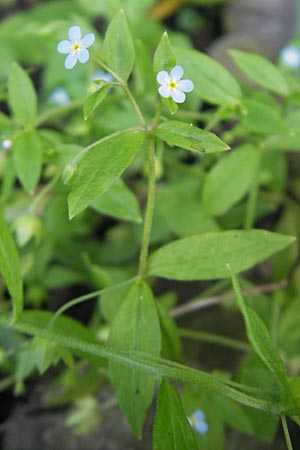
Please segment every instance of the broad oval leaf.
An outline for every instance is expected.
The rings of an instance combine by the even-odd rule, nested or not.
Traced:
[[[23,308],[23,286],[21,274],[20,259],[13,239],[10,233],[4,218],[1,204],[0,206],[0,271],[2,275],[12,299],[13,309],[13,320],[17,320],[21,315]]]
[[[219,160],[208,174],[205,179],[203,190],[203,198],[202,213],[208,216],[217,216],[224,213],[235,204],[244,197],[250,188],[258,169],[261,156],[260,150],[250,145],[246,145],[232,151],[223,158]]]
[[[173,449],[184,450],[198,450],[198,446],[193,432],[190,426],[182,405],[181,400],[175,388],[175,387],[163,380],[160,389],[157,402],[157,406],[153,432],[153,450]]]
[[[222,105],[225,104],[237,104],[242,96],[242,93],[239,85],[235,78],[219,63],[207,55],[195,50],[180,49],[176,48],[175,53],[178,64],[182,65],[185,71],[185,75],[193,81],[196,93],[202,98],[214,104]]]
[[[19,179],[24,187],[29,193],[33,193],[41,175],[43,159],[43,155],[42,142],[37,131],[33,130],[24,131],[19,134],[15,140],[14,144],[13,153],[15,169]]]
[[[135,55],[133,40],[123,10],[122,9],[112,21],[108,27],[105,36],[103,47],[104,58],[109,67],[123,80],[127,81],[133,67]]]
[[[143,281],[137,281],[132,287],[126,297],[117,315],[111,325],[109,344],[112,350],[124,352],[138,351],[154,355],[159,355],[161,344],[160,329],[157,311],[152,292],[148,285]],[[136,435],[140,438],[145,418],[146,412],[152,401],[153,397],[155,381],[154,377],[134,367],[124,367],[124,365],[110,361],[109,368],[111,381],[115,389],[119,404],[124,414]]]
[[[285,96],[289,94],[289,88],[286,80],[284,76],[276,66],[262,56],[253,53],[235,50],[230,50],[229,53],[240,70],[242,70],[247,76],[258,84],[278,94],[278,93]]]
[[[119,132],[104,138],[97,144],[89,148],[79,161],[77,170],[68,199],[69,213],[70,219],[78,214],[95,201],[116,181],[131,162],[139,149],[144,138],[144,134],[141,130],[132,129]]]
[[[168,120],[161,123],[155,131],[154,134],[172,146],[177,146],[189,150],[206,153],[225,151],[231,148],[213,133],[199,128],[184,122]]]
[[[101,213],[109,215],[118,219],[126,220],[134,222],[140,223],[142,220],[140,212],[139,205],[135,196],[125,184],[121,179],[118,179],[102,196],[91,204],[91,207]]]
[[[9,97],[9,103],[11,108],[19,123],[25,127],[30,126],[34,126],[36,120],[37,108],[37,99],[35,90],[32,82],[25,70],[20,67],[17,63],[13,63],[9,78],[8,89]]]
[[[243,105],[245,108],[241,116],[241,122],[246,129],[253,132],[261,134],[267,134],[274,135],[274,133],[279,134],[288,134],[289,130],[286,124],[278,111],[274,107],[265,104],[259,101],[250,99],[243,100]]]
[[[182,280],[197,280],[220,279],[228,278],[230,276],[227,266],[229,263],[234,273],[238,273],[251,267],[291,244],[296,238],[263,230],[238,230],[234,231],[226,231],[214,233],[208,233],[180,239],[164,246],[152,254],[149,261],[149,274],[158,276],[169,279]]]

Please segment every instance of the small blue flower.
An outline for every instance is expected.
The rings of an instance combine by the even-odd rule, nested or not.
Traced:
[[[201,410],[196,410],[192,415],[188,417],[189,422],[192,428],[198,433],[202,435],[203,435],[207,433],[209,429],[208,425],[205,420],[205,415],[203,411]]]
[[[290,69],[296,69],[300,67],[300,47],[296,45],[289,45],[281,50],[279,57],[282,64],[286,67]]]
[[[92,81],[97,81],[102,80],[109,83],[114,82],[115,80],[111,74],[107,72],[104,72],[104,71],[100,69],[96,71],[91,78],[92,78]]]
[[[49,96],[49,102],[56,105],[62,106],[70,103],[70,98],[68,94],[64,88],[60,87],[59,87],[55,89],[54,89]]]
[[[12,146],[12,141],[9,139],[4,139],[2,142],[2,148],[5,150],[9,150]]]
[[[86,63],[89,58],[89,51],[86,49],[93,44],[95,40],[95,35],[92,33],[88,33],[83,38],[80,27],[76,25],[69,27],[68,33],[70,40],[64,40],[59,42],[57,46],[57,51],[62,54],[68,54],[64,64],[66,69],[72,69],[78,61],[81,63]]]
[[[182,103],[185,101],[186,97],[185,93],[190,92],[194,89],[194,85],[192,81],[187,79],[182,79],[184,72],[183,68],[178,64],[171,69],[170,73],[164,70],[159,72],[158,73],[156,78],[159,84],[161,85],[158,90],[159,93],[162,97],[167,98],[171,97],[175,103]]]

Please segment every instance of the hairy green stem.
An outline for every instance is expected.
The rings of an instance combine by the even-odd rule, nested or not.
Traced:
[[[61,175],[61,174],[60,170],[52,179],[51,181],[42,188],[38,194],[34,199],[28,209],[28,214],[33,214],[35,210],[43,199],[54,186],[57,182]]]
[[[144,225],[142,239],[141,249],[140,253],[138,275],[142,276],[146,274],[147,261],[149,249],[149,245],[152,225],[154,208],[155,194],[155,184],[156,180],[155,167],[155,154],[153,138],[150,132],[147,136],[147,142],[148,164],[148,188],[147,203],[144,221]]]
[[[282,414],[280,417],[281,417],[281,420],[284,433],[286,443],[287,447],[288,450],[293,450],[293,448],[291,440],[289,433],[289,432],[285,415]]]

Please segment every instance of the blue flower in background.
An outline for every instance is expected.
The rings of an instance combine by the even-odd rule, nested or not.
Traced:
[[[300,66],[300,46],[294,45],[289,45],[281,50],[279,57],[281,63],[286,67],[290,69],[298,69]]]
[[[198,433],[202,435],[206,434],[208,432],[209,428],[207,422],[206,424],[205,416],[204,412],[201,410],[196,410],[192,415],[188,417],[189,422],[192,428]]]
[[[49,96],[49,102],[56,105],[62,106],[70,103],[70,98],[68,94],[64,88],[60,87],[59,87],[55,89],[54,89]]]
[[[70,40],[64,40],[59,42],[57,46],[57,52],[64,54],[68,54],[64,64],[66,69],[72,69],[78,61],[81,63],[87,62],[89,58],[89,51],[86,49],[93,44],[95,40],[95,35],[92,33],[88,33],[83,38],[80,27],[76,25],[69,28],[68,33]]]

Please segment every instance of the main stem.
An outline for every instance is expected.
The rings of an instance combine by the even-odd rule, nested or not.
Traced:
[[[149,248],[149,246],[151,231],[153,218],[155,195],[155,184],[156,180],[155,169],[155,154],[153,138],[152,134],[148,133],[147,136],[147,143],[148,165],[148,188],[147,203],[145,215],[143,232],[139,263],[138,275],[141,276],[145,275],[146,271]]]

